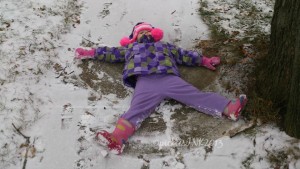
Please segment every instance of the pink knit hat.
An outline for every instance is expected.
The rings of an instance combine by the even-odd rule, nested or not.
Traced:
[[[120,41],[120,45],[122,46],[126,46],[131,43],[135,42],[140,31],[146,30],[152,33],[151,34],[151,35],[155,41],[155,42],[160,41],[163,37],[163,31],[161,29],[152,27],[150,24],[144,22],[140,22],[135,25],[129,38],[127,37],[123,37]]]

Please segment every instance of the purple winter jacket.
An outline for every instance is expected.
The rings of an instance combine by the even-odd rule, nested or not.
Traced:
[[[160,42],[142,43],[135,42],[125,47],[98,47],[96,50],[94,59],[101,61],[109,62],[113,63],[120,62],[125,62],[125,66],[123,70],[123,81],[125,85],[134,88],[136,84],[137,77],[138,75],[161,74],[173,74],[177,76],[180,76],[178,69],[176,64],[191,66],[196,66],[200,65],[202,56],[198,52],[189,50],[185,50],[172,44],[159,41]]]

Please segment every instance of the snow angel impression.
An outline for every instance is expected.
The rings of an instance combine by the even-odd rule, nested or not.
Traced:
[[[113,132],[111,133],[104,130],[97,132],[96,138],[102,145],[106,147],[112,152],[116,154],[121,154],[126,143],[129,137],[133,135],[140,125],[155,109],[164,99],[173,99],[194,108],[200,112],[213,116],[219,117],[224,116],[235,121],[239,118],[241,112],[247,101],[246,95],[240,95],[238,98],[231,100],[216,93],[208,92],[203,92],[182,79],[178,70],[177,65],[196,66],[194,67],[203,66],[211,70],[215,70],[217,65],[220,64],[220,58],[216,56],[208,58],[195,51],[185,50],[170,43],[162,42],[163,34],[162,30],[144,22],[135,25],[130,36],[122,38],[120,42],[121,46],[117,47],[109,47],[105,46],[89,49],[77,48],[75,54],[77,59],[90,59],[94,61],[99,61],[115,63],[120,62],[124,62],[123,79],[124,85],[134,88],[134,92],[130,107],[125,113],[120,116]]]

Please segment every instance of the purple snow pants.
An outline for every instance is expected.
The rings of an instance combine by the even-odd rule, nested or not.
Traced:
[[[179,77],[174,75],[169,75],[153,74],[155,75],[139,76],[138,78],[133,97],[129,110],[120,117],[124,118],[133,124],[137,128],[140,126],[141,122],[145,120],[155,109],[164,99],[173,99],[193,108],[199,111],[209,115],[221,117],[224,110],[230,100],[218,94],[209,92],[202,92]]]

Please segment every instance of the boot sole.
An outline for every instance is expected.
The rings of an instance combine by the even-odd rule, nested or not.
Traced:
[[[115,149],[109,149],[108,146],[110,142],[109,141],[109,140],[99,133],[97,133],[96,138],[98,144],[108,149],[109,152],[116,155],[120,155],[123,151],[123,150],[125,147],[125,145],[123,144],[120,151],[119,151]]]
[[[107,147],[109,143],[109,139],[108,141],[104,136],[99,133],[97,133],[96,137],[97,143],[99,143],[101,145],[106,147],[106,145]]]

